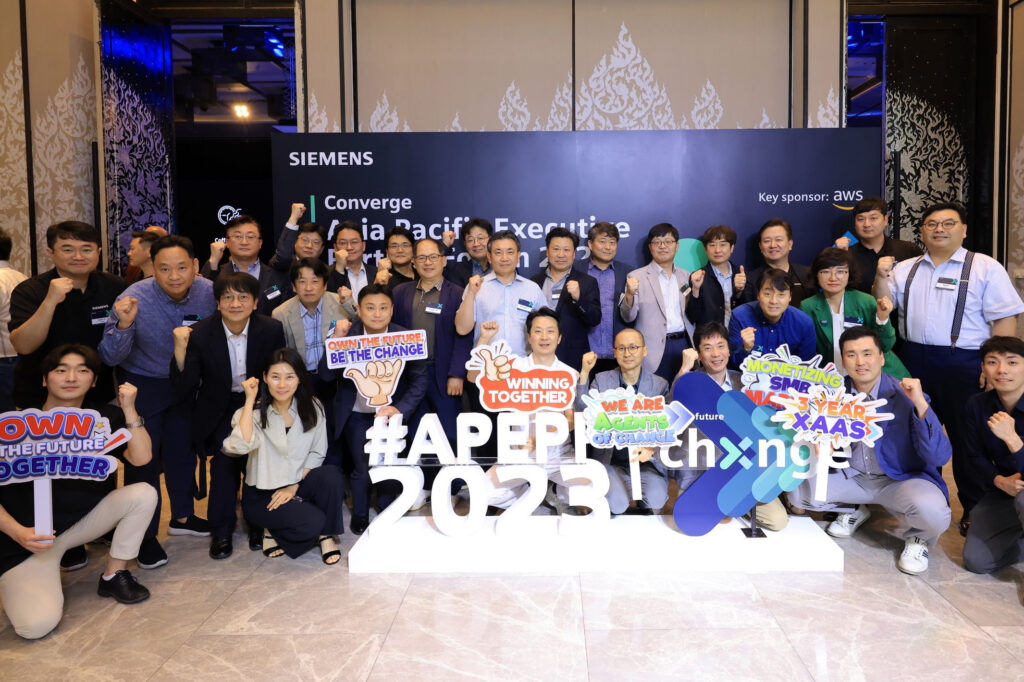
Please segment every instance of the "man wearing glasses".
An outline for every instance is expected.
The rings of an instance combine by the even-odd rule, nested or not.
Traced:
[[[627,275],[630,269],[627,265],[615,259],[620,235],[616,225],[609,222],[597,222],[586,232],[590,256],[575,262],[573,266],[577,271],[588,274],[597,281],[601,308],[601,321],[590,330],[588,337],[590,349],[598,355],[594,371],[599,372],[615,369],[617,365],[613,349],[614,337],[627,326],[619,314],[619,303],[625,291]]]
[[[446,435],[454,450],[456,443],[455,423],[460,410],[466,372],[465,364],[469,359],[473,336],[457,334],[454,318],[462,300],[463,289],[442,277],[445,265],[443,245],[430,237],[416,241],[413,263],[419,279],[400,284],[393,289],[394,309],[392,320],[398,325],[413,330],[422,329],[426,331],[428,358],[425,362],[427,376],[426,395],[409,424],[409,433],[415,433],[420,417],[427,412],[437,414]],[[425,489],[429,491],[437,472],[437,467],[425,467]],[[420,499],[425,503],[427,495],[423,494]]]
[[[301,203],[293,203],[289,218],[279,238],[275,252],[268,264],[276,271],[290,275],[292,266],[294,261],[306,258],[319,259],[324,249],[326,242],[326,233],[323,227],[314,222],[307,222],[300,225],[298,221],[305,214],[306,206]]]
[[[10,342],[19,355],[19,362],[15,369],[13,399],[18,408],[40,407],[47,394],[39,381],[41,360],[54,348],[67,343],[80,343],[96,350],[102,338],[104,325],[115,300],[127,286],[122,278],[98,270],[100,255],[100,233],[90,225],[75,221],[66,221],[50,226],[46,231],[47,252],[55,265],[52,269],[23,281],[13,289],[10,304]],[[103,365],[97,374],[95,387],[90,390],[88,400],[100,403],[111,401],[115,396],[112,369]]]
[[[386,286],[393,291],[396,286],[414,281],[417,276],[412,264],[415,238],[411,231],[402,227],[393,227],[385,233],[386,257],[378,262],[378,273],[375,281]]]
[[[336,292],[342,304],[358,300],[358,296],[363,287],[375,281],[377,274],[377,266],[364,262],[365,241],[358,225],[352,221],[343,221],[338,226],[334,236],[334,265],[328,281],[328,290]]]
[[[257,312],[269,316],[275,308],[293,295],[289,279],[259,260],[262,239],[259,225],[253,217],[246,215],[240,215],[228,222],[225,228],[226,242],[211,242],[211,253],[208,262],[204,264],[201,273],[203,277],[212,280],[224,273],[235,272],[246,272],[258,280],[260,293]],[[225,248],[230,254],[227,262],[221,263]]]
[[[962,245],[966,235],[965,208],[957,203],[939,203],[925,210],[920,235],[927,252],[922,256],[895,264],[892,256],[879,258],[874,284],[875,297],[889,296],[896,306],[902,336],[905,340],[902,358],[911,376],[921,379],[923,391],[932,397],[932,407],[946,429],[953,447],[953,471],[960,500],[965,512],[960,524],[961,533],[965,534],[969,525],[969,512],[983,494],[984,487],[967,465],[967,445],[964,441],[963,407],[971,396],[982,389],[980,346],[991,336],[1016,336],[1016,315],[1024,311],[1024,306],[1005,269],[992,257],[968,251]]]
[[[581,396],[593,389],[602,392],[615,389],[632,387],[636,393],[646,396],[667,396],[669,383],[643,366],[643,361],[649,352],[641,332],[628,328],[619,332],[615,337],[613,349],[618,368],[600,372],[591,381],[590,374],[599,358],[593,350],[583,356],[577,396]],[[640,458],[641,499],[637,505],[638,512],[650,514],[664,506],[668,498],[668,472],[651,448],[643,448],[636,452],[627,453],[624,449],[611,449],[610,460],[604,463],[609,475],[609,489],[606,495],[611,512],[618,515],[626,512],[630,502],[630,457]],[[577,409],[583,409],[583,401],[577,397]]]
[[[650,229],[648,239],[652,262],[642,268],[630,272],[627,277],[625,292],[619,307],[623,319],[634,324],[648,344],[648,352],[643,363],[643,367],[669,382],[674,378],[681,364],[682,351],[690,346],[684,321],[687,291],[689,287],[689,272],[674,265],[674,259],[678,248],[679,234],[676,228],[668,223],[660,223]]]
[[[444,277],[455,284],[464,289],[470,278],[475,275],[484,276],[490,272],[490,265],[488,257],[488,240],[493,231],[493,225],[485,218],[472,217],[461,227],[461,232],[464,248],[469,257],[463,260],[456,260],[447,264],[444,273]]]

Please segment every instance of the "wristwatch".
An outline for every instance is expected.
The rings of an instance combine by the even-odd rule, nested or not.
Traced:
[[[144,426],[145,422],[143,417],[139,416],[137,420],[132,422],[126,423],[125,427],[130,429]]]

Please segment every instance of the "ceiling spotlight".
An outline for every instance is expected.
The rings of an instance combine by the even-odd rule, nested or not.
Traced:
[[[239,118],[250,118],[250,110],[247,104],[235,104],[233,108],[235,116]]]

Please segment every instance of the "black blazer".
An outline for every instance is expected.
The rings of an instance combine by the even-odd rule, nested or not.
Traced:
[[[340,273],[332,265],[327,285],[327,290],[336,293],[341,286],[352,288],[350,284],[346,269],[344,273]],[[373,284],[377,273],[377,266],[368,263],[364,263],[367,279],[367,285]],[[358,305],[358,299],[354,295],[354,303]]]
[[[724,291],[714,271],[714,266],[709,262],[703,269],[705,275],[699,298],[693,299],[692,292],[688,298],[686,308],[686,314],[695,327],[705,323],[715,321],[724,324],[725,316]],[[743,290],[737,287],[735,279],[739,269],[730,261],[733,270],[732,280],[733,290],[729,309],[735,308],[742,303]]]
[[[600,292],[596,279],[578,270],[570,269],[566,281],[575,281],[579,283],[580,295],[578,301],[573,300],[567,289],[563,288],[554,311],[558,314],[561,339],[556,351],[556,357],[579,372],[581,368],[583,354],[590,351],[588,336],[592,328],[600,323],[602,314],[600,300]],[[542,288],[547,274],[545,270],[531,277],[533,281]]]
[[[442,305],[442,312],[436,316],[434,332],[434,378],[436,387],[442,395],[447,395],[447,381],[449,377],[465,378],[467,373],[465,366],[470,357],[470,353],[473,343],[473,334],[458,335],[455,329],[455,315],[461,303],[463,290],[449,281],[442,280],[439,301]],[[416,296],[416,283],[406,282],[396,287],[393,292],[394,302],[393,320],[401,326],[412,329],[412,314]]]
[[[428,380],[425,361],[413,361],[406,364],[392,397],[392,404],[402,415],[407,424],[426,394]],[[356,394],[356,387],[352,381],[344,377],[345,368],[331,369],[327,367],[327,353],[325,352],[318,366],[317,376],[325,381],[337,380],[338,384],[332,406],[334,421],[334,433],[330,437],[339,438],[349,415],[351,414]],[[346,336],[357,336],[365,334],[362,322],[357,320],[353,324]],[[392,323],[387,328],[388,332],[408,331],[405,327]]]
[[[192,439],[194,447],[201,453],[210,454],[220,451],[223,440],[230,432],[230,420],[234,411],[231,406],[231,366],[226,336],[220,312],[202,320],[193,325],[186,353],[184,368],[180,372],[172,356],[169,377],[177,397],[182,400],[194,400],[192,415]],[[250,317],[246,348],[246,373],[248,377],[257,376],[261,381],[265,365],[273,351],[285,346],[283,326],[279,321],[257,313]]]
[[[269,316],[276,307],[293,296],[294,294],[288,275],[278,271],[266,264],[260,262],[259,290],[260,294],[256,312],[265,315]],[[233,267],[229,258],[220,264],[217,273],[218,278],[221,274],[233,272]],[[206,261],[201,271],[202,276],[208,279],[214,279],[212,270]]]
[[[464,289],[467,285],[469,280],[473,275],[473,260],[470,258],[460,261],[449,261],[446,265],[442,276],[449,281]]]
[[[633,323],[624,321],[619,312],[619,298],[624,294],[628,275],[634,268],[614,259],[612,265],[615,276],[614,290],[612,303],[613,317],[613,339],[622,329],[635,327]],[[574,261],[573,269],[584,274],[588,274],[591,261],[590,257]]]

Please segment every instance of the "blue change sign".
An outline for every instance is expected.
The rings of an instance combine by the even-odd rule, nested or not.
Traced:
[[[521,269],[526,275],[537,271],[544,256],[544,237],[553,227],[565,227],[581,235],[580,257],[585,256],[585,236],[591,224],[603,220],[618,224],[622,236],[618,258],[634,266],[646,263],[646,231],[657,222],[671,222],[684,237],[696,238],[710,225],[727,224],[740,236],[734,260],[752,266],[759,262],[754,236],[760,224],[771,218],[782,218],[794,226],[794,261],[804,263],[852,226],[852,207],[860,198],[882,193],[881,139],[878,129],[849,129],[709,130],[572,132],[276,134],[273,139],[275,215],[286,216],[293,201],[309,205],[305,219],[322,223],[331,234],[341,220],[352,220],[363,227],[370,262],[384,256],[383,233],[391,227],[404,225],[418,236],[440,237],[445,230],[457,231],[470,216],[486,217],[498,229],[513,229],[525,243]],[[458,242],[454,258],[467,258]]]

